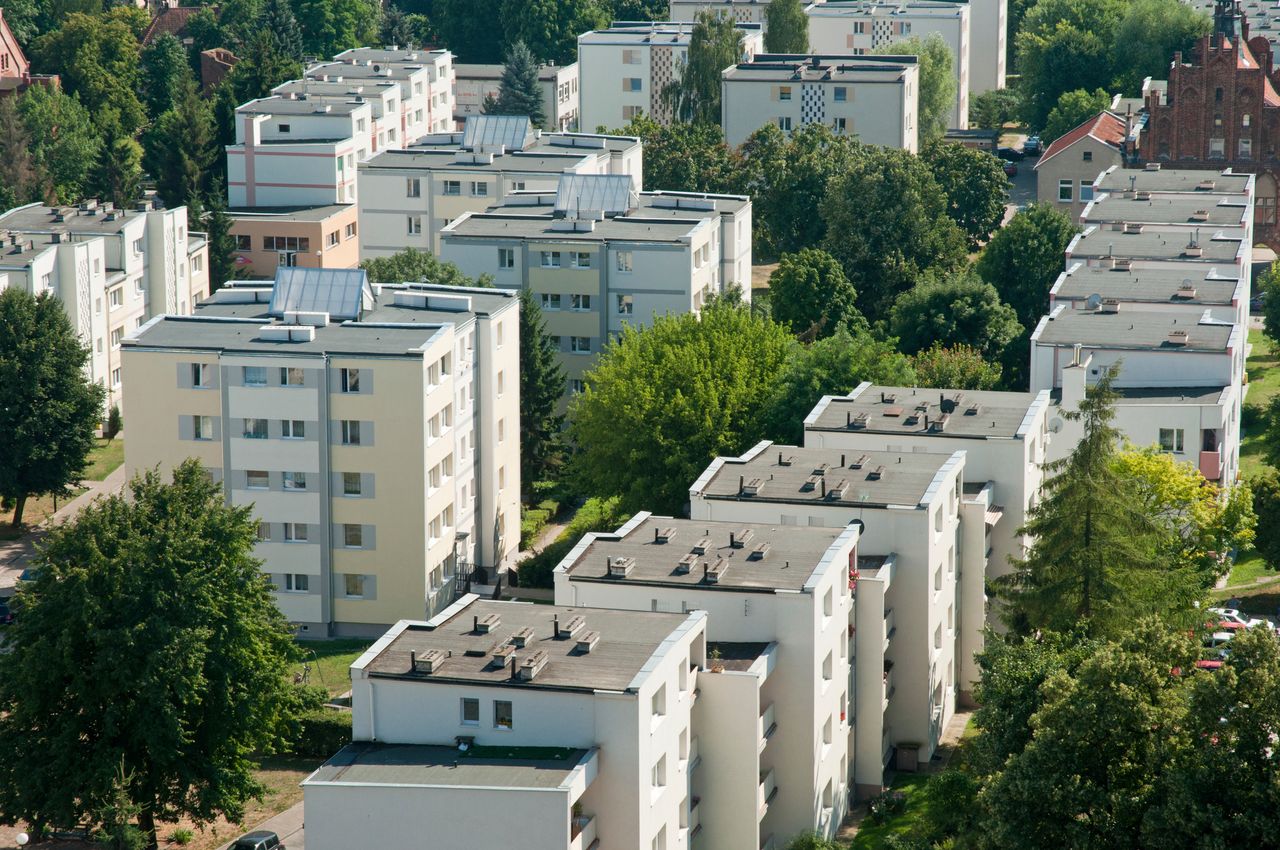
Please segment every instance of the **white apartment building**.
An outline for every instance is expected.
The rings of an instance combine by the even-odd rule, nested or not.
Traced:
[[[1237,324],[1247,325],[1249,306],[1247,281],[1221,273],[1215,266],[1194,270],[1153,266],[1146,268],[1106,268],[1074,262],[1069,269],[1058,277],[1050,291],[1050,309],[1063,303],[1071,310],[1096,310],[1154,312],[1173,312],[1195,321],[1209,309],[1216,316],[1228,317]]]
[[[256,553],[275,587],[277,605],[305,636],[378,633],[405,616],[428,617],[453,601],[458,584],[493,582],[517,553],[519,520],[519,440],[518,303],[510,292],[414,284],[370,286],[361,270],[280,269],[272,287],[254,281],[222,288],[191,316],[159,316],[124,340],[124,383],[131,410],[125,464],[129,474],[158,466],[164,470],[194,456],[221,482],[229,504],[251,506],[261,523]]]
[[[752,61],[727,68],[722,75],[722,125],[728,145],[740,146],[751,134],[766,124],[774,124],[786,133],[812,123],[825,124],[838,134],[856,136],[863,142],[917,152],[919,70],[915,57],[904,57],[758,54]]]
[[[447,131],[453,127],[454,103],[454,55],[446,49],[427,50],[392,46],[385,48],[365,47],[353,48],[335,55],[332,62],[313,65],[307,69],[306,75],[313,78],[340,77],[346,80],[381,78],[395,80],[401,87],[403,125],[401,134],[408,144],[425,134]]]
[[[581,79],[580,126],[586,130],[623,127],[633,118],[644,113],[663,125],[671,121],[671,113],[662,96],[665,87],[681,75],[694,25],[690,22],[615,22],[606,29],[588,32],[578,36],[578,61]],[[740,23],[738,27],[742,35],[742,62],[763,51],[762,24]]]
[[[676,519],[640,512],[615,532],[587,534],[555,569],[556,603],[591,610],[600,608],[640,611],[705,611],[709,662],[716,675],[701,674],[692,719],[702,765],[691,773],[690,793],[700,804],[698,846],[709,848],[758,848],[809,831],[832,839],[844,816],[851,770],[849,700],[853,617],[849,567],[856,562],[860,525],[814,529],[801,536],[779,525]]]
[[[400,622],[351,666],[353,741],[303,782],[308,845],[314,850],[346,850],[357,847],[423,847],[427,829],[430,846],[443,849],[517,847],[533,850],[586,850],[605,846],[625,850],[686,850],[699,828],[700,801],[690,793],[690,780],[702,755],[693,723],[694,707],[717,689],[698,691],[713,674],[707,670],[706,612],[660,613],[574,608],[481,600],[469,594],[428,622]]]
[[[1155,225],[1117,224],[1087,224],[1082,232],[1073,237],[1064,254],[1067,266],[1077,261],[1093,266],[1119,269],[1180,268],[1194,274],[1211,266],[1226,274],[1246,273],[1251,263],[1252,246],[1245,238],[1240,228],[1220,228],[1209,225],[1203,227],[1163,224]]]
[[[971,701],[969,691],[980,675],[973,657],[985,647],[981,627],[987,616],[986,580],[1010,573],[1011,559],[1024,557],[1031,540],[1021,533],[1029,512],[1038,501],[1051,435],[1048,424],[1052,409],[1048,389],[1033,393],[943,390],[880,386],[865,381],[846,396],[824,396],[805,420],[805,447],[813,449],[904,452],[965,453],[962,511],[974,512],[971,528],[985,528],[985,534],[963,538],[963,547],[984,549],[963,552],[962,564],[986,562],[987,573],[969,582],[967,568],[959,581],[958,679],[962,701]]]
[[[306,100],[313,103],[344,104],[350,102],[368,101],[371,108],[371,121],[369,135],[369,153],[375,155],[383,150],[404,148],[402,105],[399,86],[395,81],[386,79],[343,81],[305,79],[285,81],[271,90],[272,94],[285,98]]]
[[[548,64],[538,66],[538,80],[543,96],[543,110],[546,130],[573,131],[578,130],[579,108],[579,65],[575,62],[567,65]],[[481,115],[484,103],[488,97],[498,98],[504,66],[500,64],[455,64],[456,85],[455,96],[455,121],[460,128],[469,117]]]
[[[968,494],[964,487],[965,453],[850,451],[778,446],[765,440],[739,458],[717,457],[690,489],[692,519],[818,528],[842,528],[855,521],[862,523],[855,580],[854,724],[854,785],[861,795],[881,790],[885,768],[892,762],[911,771],[931,758],[955,707],[961,648],[977,640],[956,637],[959,629],[982,631],[984,620],[961,622],[962,587],[981,582],[986,574],[987,525],[1000,517],[991,504],[991,488]]]
[[[605,174],[630,176],[634,189],[639,190],[643,177],[642,145],[639,138],[579,133],[544,133],[533,128],[525,116],[480,116],[468,117],[463,131],[428,135],[410,150],[385,152],[357,166],[362,195],[359,202],[361,258],[387,256],[410,247],[439,254],[441,230],[467,212],[479,213],[506,202],[514,193],[555,190],[564,174]]]
[[[441,258],[454,263],[467,275],[491,274],[498,288],[531,290],[540,301],[549,331],[558,341],[570,393],[580,390],[583,375],[609,338],[629,323],[647,324],[655,316],[698,311],[709,296],[739,285],[747,298],[749,277],[726,280],[722,255],[726,249],[739,258],[750,249],[750,201],[746,197],[646,193],[644,202],[632,191],[629,179],[621,176],[565,176],[555,196],[535,193],[483,214],[467,213],[441,230]],[[749,254],[743,267],[749,275]]]
[[[1239,235],[1246,244],[1253,245],[1253,212],[1245,194],[1134,192],[1097,193],[1081,213],[1081,222],[1086,226],[1095,224],[1104,228],[1119,229],[1152,226],[1170,230],[1221,232]]]
[[[695,21],[698,13],[707,10],[712,10],[725,14],[742,23],[759,23],[767,29],[766,13],[771,0],[669,0],[669,22]]]
[[[834,0],[826,3],[812,3],[804,8],[809,20],[809,50],[819,54],[865,54],[876,48],[916,36],[925,38],[936,32],[951,50],[958,95],[949,120],[949,128],[968,129],[968,105],[971,88],[970,4],[937,0],[903,0],[897,3],[874,0]]]
[[[59,297],[70,320],[90,350],[87,375],[106,390],[106,409],[122,403],[121,345],[125,337],[156,314],[188,314],[210,291],[207,242],[204,233],[188,231],[187,208],[155,209],[150,202],[141,202],[132,209],[116,209],[112,203],[89,199],[72,208],[29,204],[0,213],[0,290],[17,287],[35,295],[48,292]]]

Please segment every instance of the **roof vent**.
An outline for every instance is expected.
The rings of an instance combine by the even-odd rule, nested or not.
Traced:
[[[792,466],[796,458],[793,456],[785,456],[779,451],[778,460],[778,465],[786,467]]]
[[[743,481],[740,486],[740,495],[744,496],[753,497],[758,495],[762,489],[764,484],[764,479],[760,478],[754,478]]]
[[[586,654],[592,651],[599,642],[600,638],[599,632],[595,631],[585,631],[577,639],[575,646],[575,651],[581,654]]]
[[[866,428],[869,421],[869,414],[864,411],[858,413],[854,418],[852,424],[852,428],[856,430]]]
[[[1176,329],[1169,332],[1167,340],[1169,345],[1180,346],[1185,346],[1189,344],[1189,332],[1184,329]]]
[[[1209,209],[1197,209],[1190,217],[1190,221],[1205,222],[1209,220]]]
[[[728,560],[724,558],[719,558],[713,563],[704,563],[704,581],[711,584],[719,583],[720,580],[727,571],[729,566]]]
[[[581,616],[574,616],[568,620],[562,625],[557,624],[557,638],[566,639],[572,637],[585,626],[585,619]]]
[[[830,467],[825,463],[821,463],[813,468],[813,475],[824,475],[828,471]]]
[[[895,405],[884,408],[883,415],[887,417],[898,417],[902,415],[905,409],[902,406]]]
[[[512,636],[510,641],[512,645],[518,648],[524,648],[528,643],[534,639],[535,633],[533,629],[529,627],[524,627],[515,632]]]
[[[1161,170],[1161,164],[1158,162],[1150,162],[1145,165],[1144,170],[1148,172],[1157,172]]]
[[[1138,222],[1125,222],[1122,226],[1123,233],[1128,234],[1141,234],[1143,231],[1143,225]]]
[[[1119,299],[1115,298],[1104,298],[1099,305],[1098,312],[1104,314],[1115,314],[1119,312],[1120,304]]]
[[[941,412],[945,415],[952,413],[958,408],[963,400],[963,393],[956,392],[953,396],[940,395],[940,400],[939,404]]]
[[[536,650],[527,656],[520,662],[519,669],[519,678],[523,681],[533,681],[537,675],[546,665],[549,659],[549,654],[544,650]]]
[[[730,532],[730,547],[735,549],[745,547],[748,542],[754,537],[754,532],[750,529],[746,528],[742,528],[734,532]]]
[[[749,560],[763,560],[767,555],[771,548],[771,543],[767,541],[762,541],[753,548],[748,557]]]
[[[482,616],[476,615],[473,619],[474,631],[478,634],[487,634],[493,631],[500,623],[500,617],[495,613],[490,613]]]
[[[1216,182],[1210,179],[1206,179],[1199,182],[1196,186],[1196,191],[1213,191],[1216,186]]]
[[[1150,201],[1152,198],[1152,192],[1149,190],[1139,190],[1134,192],[1134,199],[1141,201]]]
[[[881,402],[883,403],[892,404],[896,402],[896,394],[892,393],[886,393],[882,391],[880,395],[881,395]]]
[[[290,342],[294,343],[314,341],[316,328],[310,325],[272,324],[260,327],[258,339],[262,341],[275,342]]]
[[[945,413],[934,419],[930,424],[930,430],[934,432],[944,432],[949,421],[950,415],[949,413]]]
[[[810,492],[816,490],[823,476],[819,475],[810,475],[801,486],[801,492]]]
[[[509,643],[504,643],[493,648],[492,653],[491,666],[500,667],[504,666],[507,659],[514,655],[517,647]]]
[[[842,479],[827,491],[825,498],[830,501],[838,501],[844,498],[844,496],[848,489],[849,483],[846,479]]]
[[[420,653],[410,651],[411,672],[430,674],[440,671],[440,667],[448,656],[444,651],[437,649],[430,649]]]
[[[866,476],[868,480],[881,480],[886,472],[884,465],[880,465],[871,470],[870,470]]]
[[[1175,293],[1173,297],[1176,300],[1192,300],[1196,298],[1197,294],[1197,289],[1191,279],[1184,279]]]
[[[852,469],[861,469],[870,459],[870,455],[864,453],[855,458],[851,466]]]
[[[966,408],[964,415],[967,416],[977,416],[981,411],[981,406],[975,402]]]
[[[691,552],[698,555],[706,554],[711,549],[711,541],[709,537],[703,537],[691,547]]]
[[[1190,258],[1196,258],[1203,257],[1204,251],[1203,247],[1194,242],[1190,242],[1182,251],[1182,256]]]
[[[1130,272],[1132,269],[1132,260],[1128,258],[1113,258],[1111,265],[1111,269],[1115,271],[1126,272]]]
[[[698,555],[692,552],[682,556],[678,561],[675,570],[675,574],[684,575],[690,573],[697,561]]]
[[[675,527],[666,527],[661,529],[657,528],[654,529],[654,542],[660,544],[665,544],[669,542],[676,536],[677,530]]]
[[[636,563],[636,559],[632,557],[623,557],[611,558],[607,557],[607,575],[614,578],[624,578],[628,576],[634,568]]]

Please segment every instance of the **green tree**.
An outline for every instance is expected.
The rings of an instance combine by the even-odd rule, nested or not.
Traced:
[[[529,289],[521,289],[520,294],[520,387],[521,481],[526,494],[532,493],[533,483],[545,480],[559,466],[563,450],[561,432],[564,419],[557,411],[565,389],[565,374],[559,358],[558,347],[547,331],[545,320],[540,307]]]
[[[832,335],[793,350],[762,412],[761,434],[779,443],[798,444],[803,440],[803,420],[824,395],[847,394],[864,381],[893,386],[909,386],[916,383],[909,359],[896,350],[893,340],[879,340],[867,331],[841,327]]]
[[[518,42],[524,43],[538,61],[565,65],[577,60],[577,37],[582,33],[602,28],[608,24],[608,15],[597,0],[503,0],[502,15],[497,20],[502,22],[506,43],[512,45]]]
[[[132,137],[124,133],[115,122],[109,122],[104,125],[104,139],[96,163],[88,178],[90,190],[94,195],[112,202],[123,209],[131,205],[141,196],[143,148]]]
[[[1255,547],[1269,567],[1273,569],[1280,569],[1280,478],[1273,469],[1268,469],[1264,474],[1251,480],[1250,485],[1256,522],[1256,530]]]
[[[239,268],[235,263],[236,253],[235,240],[230,231],[233,221],[227,213],[225,200],[220,188],[210,194],[202,224],[207,234],[209,256],[210,292],[215,291],[228,281],[235,279],[240,275]]]
[[[1272,341],[1273,345],[1280,342],[1280,262],[1273,262],[1259,277],[1255,288],[1261,295],[1263,299],[1263,332]]]
[[[792,838],[785,846],[785,850],[841,850],[840,845],[833,841],[824,838],[812,832],[806,832]]]
[[[279,50],[273,35],[259,29],[246,46],[241,59],[223,81],[222,86],[227,87],[232,99],[238,104],[268,95],[273,88],[283,82],[300,77],[302,73],[302,65]]]
[[[1008,605],[1003,618],[1017,630],[1046,629],[1065,631],[1080,622],[1090,635],[1115,634],[1137,614],[1166,612],[1190,603],[1191,588],[1197,586],[1196,576],[1188,570],[1167,564],[1162,554],[1169,545],[1167,528],[1148,512],[1136,482],[1118,472],[1114,463],[1120,434],[1113,424],[1115,394],[1111,387],[1117,370],[1113,365],[1088,391],[1078,410],[1062,411],[1063,418],[1081,423],[1083,434],[1072,454],[1045,467],[1052,474],[1044,483],[1042,501],[1030,511],[1023,532],[1034,540],[1024,559],[1010,559],[1014,571],[993,581],[998,596]]]
[[[1019,322],[1026,328],[1033,328],[1041,316],[1048,312],[1049,291],[1063,268],[1064,251],[1078,228],[1065,213],[1048,203],[1035,203],[1018,212],[1006,225],[995,233],[976,263],[975,269],[980,276],[995,287],[1002,300],[1014,308]]]
[[[4,15],[6,24],[14,35],[15,39],[22,45],[28,45],[44,31],[39,27],[40,7],[38,0],[9,0],[4,7]]]
[[[774,0],[767,7],[765,13],[765,49],[767,53],[782,54],[807,54],[809,45],[808,34],[809,20],[799,0]]]
[[[441,38],[461,63],[496,63],[502,61],[503,47],[503,29],[499,22],[504,20],[502,9],[503,0],[435,0],[433,20],[439,30]]]
[[[678,72],[678,78],[667,84],[662,93],[663,100],[677,120],[718,125],[720,121],[721,77],[722,71],[740,61],[743,55],[742,42],[743,35],[732,18],[714,9],[705,9],[696,13],[688,49]]]
[[[91,355],[66,316],[61,300],[47,293],[35,296],[13,287],[0,292],[0,373],[6,377],[0,384],[0,477],[0,495],[15,505],[12,526],[20,528],[26,501],[30,496],[65,493],[83,474],[102,413],[104,390],[84,374]]]
[[[1043,143],[1047,145],[1081,124],[1093,118],[1109,107],[1111,97],[1104,89],[1098,89],[1091,93],[1082,89],[1076,89],[1062,94],[1048,115],[1040,134]]]
[[[608,132],[638,137],[643,142],[644,160],[644,189],[649,190],[700,192],[742,192],[738,182],[741,178],[741,158],[725,144],[723,134],[717,125],[677,123],[665,127],[647,116],[641,115],[631,120],[626,127]]]
[[[133,134],[146,122],[146,111],[136,93],[139,88],[140,43],[131,25],[130,10],[120,8],[101,15],[72,13],[57,29],[39,38],[32,46],[33,58],[46,73],[58,73],[66,90],[76,95],[90,112],[100,117],[104,109],[112,109],[124,133]]]
[[[425,282],[453,286],[493,286],[493,277],[484,273],[477,280],[464,275],[454,263],[441,261],[431,253],[408,248],[393,255],[367,259],[361,262],[360,267],[365,269],[370,281],[380,283]]]
[[[795,342],[783,326],[751,314],[748,309],[727,299],[712,299],[699,314],[665,315],[643,330],[628,326],[607,344],[598,362],[586,375],[586,389],[569,403],[569,434],[577,449],[571,465],[584,491],[621,498],[621,508],[629,511],[643,508],[671,514],[684,508],[688,486],[715,456],[745,450],[758,433],[757,419],[762,403],[770,396]]]
[[[41,178],[32,153],[32,139],[18,109],[18,98],[12,97],[0,98],[0,201],[5,209],[38,199],[40,193]]]
[[[304,54],[302,29],[288,0],[265,0],[259,21],[259,26],[271,34],[275,39],[277,48],[284,56],[296,61],[302,60]]]
[[[230,41],[222,29],[214,12],[209,6],[198,9],[188,20],[186,27],[187,36],[192,39],[189,56],[193,71],[199,71],[199,54],[205,50],[229,46]]]
[[[484,111],[489,114],[527,116],[535,126],[543,126],[546,122],[542,93],[538,77],[539,67],[533,55],[523,42],[517,41],[509,49],[506,55],[497,98],[490,103],[486,103]]]
[[[754,132],[741,147],[742,165],[738,173],[746,182],[733,190],[751,195],[753,202],[755,250],[759,258],[770,259],[821,245],[827,232],[825,217],[814,214],[815,208],[826,195],[831,179],[849,170],[865,149],[855,138],[835,134],[831,128],[821,123],[804,125],[787,136],[772,122]],[[646,145],[646,174],[648,170],[648,149]]]
[[[20,818],[38,826],[84,823],[112,803],[123,771],[126,798],[138,808],[138,821],[152,848],[157,847],[156,821],[185,817],[202,824],[221,816],[240,821],[248,799],[266,790],[254,775],[255,755],[275,751],[298,700],[285,676],[296,649],[253,552],[258,527],[251,506],[227,506],[221,489],[194,458],[174,468],[172,485],[153,470],[132,480],[129,499],[119,494],[97,500],[69,523],[52,529],[40,554],[38,578],[18,592],[23,615],[6,636],[7,651],[0,659],[0,748],[10,755],[0,767],[0,811],[7,820]]]
[[[943,276],[961,267],[967,259],[965,236],[947,214],[947,199],[924,161],[907,151],[868,146],[846,171],[830,179],[819,209],[827,227],[823,247],[839,260],[858,293],[860,310],[871,320],[885,317],[898,294],[914,286],[925,271],[932,269]]]
[[[945,346],[941,343],[936,342],[928,349],[917,353],[911,357],[911,364],[916,376],[916,385],[923,387],[945,389],[994,390],[1000,388],[1002,372],[1000,364],[986,360],[978,348],[963,344]]]
[[[1003,220],[1010,184],[999,159],[984,151],[968,148],[956,143],[930,142],[923,147],[922,155],[937,182],[948,199],[947,214],[964,231],[971,251],[988,240]]]
[[[169,33],[164,33],[142,49],[140,60],[141,64],[141,90],[148,114],[153,121],[165,112],[175,107],[182,96],[186,82],[194,80],[186,51],[177,38]]]
[[[865,329],[866,321],[856,307],[856,292],[837,261],[826,252],[819,249],[804,249],[795,254],[784,254],[769,279],[770,301],[773,319],[787,326],[801,338],[809,340],[829,336],[841,325]]]
[[[973,273],[967,271],[944,278],[928,279],[899,295],[892,308],[889,318],[890,331],[899,338],[901,349],[910,355],[925,350],[937,342],[946,345],[967,345],[976,348],[987,358],[997,358],[1022,329],[1012,308],[1002,303],[995,289]]]
[[[666,21],[669,11],[669,6],[666,0],[606,0],[605,6],[611,20],[620,21]]]
[[[1110,86],[1113,74],[1110,59],[1114,33],[1127,4],[1122,0],[1038,0],[1028,10],[1013,44],[1020,78],[1018,84],[1024,107],[1024,119],[1031,128],[1043,128],[1050,112],[1064,92],[1079,89],[1090,91]]]
[[[229,48],[238,54],[242,53],[258,34],[262,31],[260,27],[265,0],[224,0],[219,5],[217,13],[218,25],[225,41],[220,46]]]
[[[155,179],[158,194],[170,207],[190,203],[193,198],[202,196],[209,185],[210,169],[221,154],[216,145],[213,117],[207,102],[201,98],[193,80],[184,81],[176,106],[160,116],[144,136],[146,168]]]
[[[375,41],[380,28],[382,4],[377,0],[292,0],[295,16],[301,28],[303,50],[309,54],[327,56]],[[277,47],[286,58],[291,58],[282,44]],[[493,20],[486,22],[490,27],[494,24]]]
[[[988,130],[1002,130],[1006,125],[1016,122],[1021,115],[1022,107],[1017,88],[1005,88],[987,91],[970,97],[969,106],[969,120],[971,126]]]
[[[886,55],[913,55],[918,57],[919,78],[917,94],[918,104],[918,133],[922,141],[943,136],[951,121],[951,115],[957,99],[957,83],[954,67],[954,56],[942,37],[935,32],[923,37],[915,36],[874,47],[871,53]]]
[[[66,203],[78,201],[83,195],[90,169],[96,161],[102,142],[87,111],[77,98],[53,87],[33,86],[22,96],[18,109],[30,139],[32,159],[41,181],[40,193],[48,203]]]
[[[1133,0],[1125,5],[1123,15],[1113,35],[1111,55],[1115,90],[1135,94],[1141,91],[1144,78],[1165,79],[1173,55],[1180,51],[1189,56],[1198,38],[1212,30],[1211,20],[1205,12],[1176,0]]]

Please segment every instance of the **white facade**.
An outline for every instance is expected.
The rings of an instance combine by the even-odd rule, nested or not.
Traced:
[[[967,0],[970,11],[970,78],[969,95],[976,95],[997,89],[1003,89],[1006,85],[1008,9],[1008,0]]]
[[[669,13],[668,20],[675,22],[682,21],[695,21],[698,13],[707,10],[711,10],[729,15],[736,21],[744,23],[757,23],[767,27],[766,14],[771,0],[669,0]]]
[[[309,67],[306,72],[309,77],[335,76],[350,80],[374,77],[394,80],[400,84],[403,104],[403,136],[409,144],[425,134],[449,131],[453,127],[455,74],[453,54],[446,49],[425,50],[410,48],[401,49],[393,46],[386,48],[359,47],[336,54],[331,63],[322,63]]]
[[[679,77],[686,58],[693,22],[614,22],[609,28],[585,33],[578,37],[578,59],[581,81],[580,127],[586,130],[623,127],[634,117],[644,114],[663,124],[671,122],[671,114],[662,97],[663,88]],[[763,50],[762,24],[742,23],[738,26],[742,33],[743,61],[748,61]]]
[[[549,130],[572,131],[579,129],[579,68],[577,62],[566,65],[540,65],[538,74],[539,84],[542,91],[545,128]],[[468,117],[482,114],[483,105],[488,97],[498,97],[504,66],[499,64],[455,64],[456,83],[455,98],[455,121],[460,128]]]
[[[758,54],[753,61],[724,70],[722,86],[722,124],[728,145],[736,148],[760,127],[773,123],[786,133],[811,123],[823,123],[841,135],[856,135],[862,142],[916,152],[918,148],[918,67],[911,58],[808,56]]]
[[[949,128],[968,129],[968,107],[971,84],[970,6],[965,3],[937,2],[933,0],[911,0],[901,3],[884,3],[873,0],[841,0],[837,2],[813,3],[804,8],[809,20],[809,50],[822,54],[865,54],[874,49],[913,37],[925,38],[936,32],[952,51],[953,68],[957,83],[957,97],[949,119]]]
[[[367,101],[371,108],[371,124],[369,132],[369,156],[385,150],[403,148],[406,142],[402,130],[404,122],[402,110],[405,104],[400,98],[400,87],[394,80],[384,79],[345,81],[331,81],[303,79],[286,81],[272,89],[272,94],[287,98],[302,98],[313,103],[341,104],[361,100]]]
[[[187,208],[155,209],[147,202],[131,210],[115,209],[112,204],[89,200],[76,207],[49,207],[34,203],[0,213],[0,231],[4,252],[0,257],[0,290],[17,287],[36,295],[46,292],[59,296],[72,323],[90,350],[87,375],[106,390],[105,409],[122,404],[121,344],[124,338],[156,314],[189,314],[210,292],[207,245],[203,233],[188,231]]]

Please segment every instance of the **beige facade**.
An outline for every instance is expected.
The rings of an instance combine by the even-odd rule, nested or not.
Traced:
[[[1035,165],[1038,201],[1052,204],[1067,214],[1074,222],[1078,222],[1084,209],[1095,197],[1094,183],[1103,172],[1123,165],[1122,143],[1125,133],[1124,119],[1109,112],[1104,112],[1051,143]]]
[[[320,268],[355,268],[360,261],[358,209],[355,204],[320,207],[233,209],[228,213],[232,221],[231,232],[236,244],[236,264],[247,276],[257,278],[272,278],[279,267]]]
[[[567,65],[539,65],[538,78],[543,97],[544,127],[549,130],[574,131],[579,129],[579,65],[575,62]],[[481,114],[485,100],[490,97],[496,98],[500,90],[500,82],[504,68],[502,64],[455,64],[456,83],[455,90],[455,117],[458,127],[462,126],[467,118]]]
[[[261,523],[257,553],[276,588],[278,606],[305,636],[378,633],[405,615],[429,616],[453,601],[459,586],[504,569],[516,552],[519,519],[518,328],[516,301],[509,293],[430,286],[357,287],[363,272],[282,270],[274,289],[251,283],[224,287],[191,318],[165,317],[151,321],[125,343],[125,386],[132,409],[126,463],[129,473],[156,466],[165,469],[194,456],[221,482],[230,504],[252,505]],[[321,311],[304,297],[302,313],[279,308],[291,280],[306,288],[321,276],[338,281],[364,302]]]

